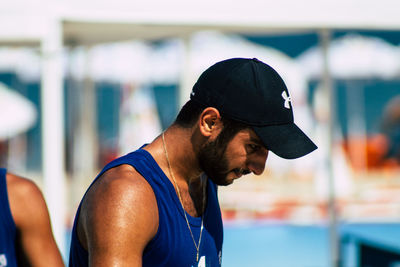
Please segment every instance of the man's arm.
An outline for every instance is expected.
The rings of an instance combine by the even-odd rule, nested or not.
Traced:
[[[40,190],[32,181],[12,174],[7,174],[7,188],[9,201],[12,215],[17,228],[18,237],[17,244],[17,251],[23,252],[18,260],[23,262],[27,261],[29,266],[40,267],[63,267],[64,265],[62,258],[53,236],[48,210],[43,196]]]
[[[158,212],[156,199],[152,188],[136,170],[127,165],[122,165],[108,171],[99,178],[89,191],[86,196],[81,209],[77,231],[80,242],[89,251],[89,266],[94,266],[98,267],[107,266],[127,266],[131,267],[142,266],[142,258],[143,252],[147,244],[156,234],[158,227]]]

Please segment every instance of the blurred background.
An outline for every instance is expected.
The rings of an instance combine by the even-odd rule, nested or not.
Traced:
[[[232,57],[255,57],[269,64],[281,74],[291,93],[296,123],[318,144],[319,150],[299,159],[286,161],[270,153],[265,173],[259,177],[250,175],[219,191],[225,228],[224,237],[223,266],[321,267],[330,266],[400,266],[400,26],[398,1],[325,1],[307,0],[297,4],[287,0],[277,2],[252,0],[236,3],[225,0],[190,3],[179,0],[167,1],[54,1],[21,0],[0,3],[0,166],[35,181],[43,190],[49,208],[55,236],[66,261],[68,257],[70,233],[76,209],[87,187],[106,163],[151,141],[174,120],[181,106],[188,100],[191,88],[201,72],[217,61]]]

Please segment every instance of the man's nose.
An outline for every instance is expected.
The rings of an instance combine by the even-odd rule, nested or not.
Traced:
[[[250,157],[248,161],[247,168],[256,175],[260,175],[264,172],[266,161],[268,157],[268,150],[264,149],[265,150],[261,150]]]

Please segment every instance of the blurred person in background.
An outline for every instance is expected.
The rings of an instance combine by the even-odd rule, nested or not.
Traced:
[[[251,172],[257,175],[263,174],[269,150],[283,158],[292,159],[305,155],[316,149],[315,145],[294,123],[290,95],[282,79],[274,69],[257,59],[234,58],[216,63],[205,71],[194,86],[189,100],[182,108],[173,124],[149,144],[110,163],[102,170],[86,192],[78,208],[73,227],[69,263],[70,267],[83,266],[172,266],[221,266],[223,235],[223,227],[217,192],[218,185],[229,185],[242,176]]]
[[[388,141],[388,148],[385,155],[385,159],[391,159],[395,160],[400,165],[400,94],[390,100],[385,107],[382,122],[381,131],[386,137]]]
[[[380,127],[378,132],[368,137],[366,145],[367,159],[367,167],[371,169],[380,169],[395,170],[400,167],[400,95],[398,95],[389,100],[385,106],[383,112],[380,122]]]
[[[40,190],[32,181],[10,173],[7,173],[6,169],[0,168],[0,267],[32,266],[33,267],[63,267],[64,265],[62,258],[52,233],[50,219],[46,204],[42,194]]]

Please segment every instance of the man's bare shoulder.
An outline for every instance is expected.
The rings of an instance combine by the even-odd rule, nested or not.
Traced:
[[[45,200],[40,189],[33,181],[11,173],[7,173],[7,188],[10,207],[13,218],[19,233],[16,242],[16,249],[22,253],[17,257],[29,262],[29,266],[64,266],[61,255],[55,242],[51,229],[50,219]]]
[[[31,180],[11,173],[7,173],[6,176],[7,185],[7,189],[9,193],[9,195],[11,195],[22,198],[28,198],[32,196],[37,196],[41,197],[42,195],[40,190],[36,184]]]
[[[158,212],[156,199],[153,191],[151,187],[143,177],[130,165],[120,165],[105,172],[90,188],[83,201],[79,219],[78,232],[82,245],[86,248],[92,243],[93,246],[99,246],[104,242],[112,246],[111,242],[116,242],[115,240],[123,240],[128,237],[136,237],[136,240],[142,240],[143,247],[155,234],[158,228]]]
[[[86,197],[88,200],[93,198],[94,199],[102,198],[106,197],[110,202],[121,200],[131,198],[137,199],[138,200],[142,198],[146,199],[150,198],[151,200],[154,196],[154,193],[151,187],[141,174],[136,171],[132,166],[125,164],[112,168],[108,170],[98,178],[98,179],[92,186],[89,190]]]
[[[32,218],[41,216],[47,214],[47,207],[43,196],[41,191],[37,185],[32,181],[28,179],[11,173],[7,173],[6,177],[7,181],[7,185],[8,197],[13,217],[17,225],[23,223],[28,218]]]

